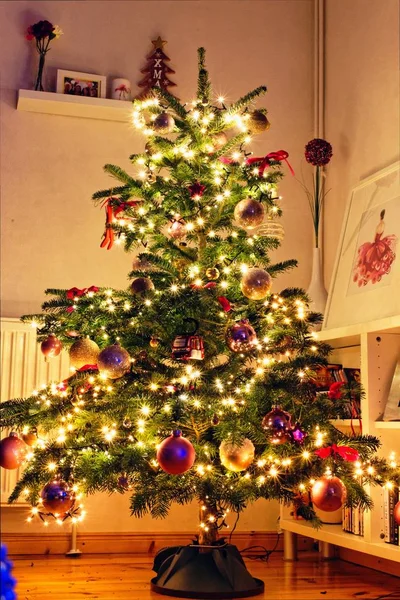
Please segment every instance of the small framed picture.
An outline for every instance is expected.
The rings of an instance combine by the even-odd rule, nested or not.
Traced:
[[[97,98],[106,98],[106,77],[94,74],[85,73],[65,70],[57,70],[57,93],[78,96],[83,96]]]

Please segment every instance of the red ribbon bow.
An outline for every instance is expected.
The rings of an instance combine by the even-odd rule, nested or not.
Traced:
[[[67,299],[73,299],[76,297],[81,297],[86,295],[87,293],[92,292],[98,292],[99,288],[96,286],[90,286],[89,288],[85,288],[81,289],[74,287],[68,290],[67,291],[66,295]]]
[[[217,284],[214,282],[209,282],[203,285],[197,285],[196,283],[192,283],[190,286],[191,288],[196,289],[211,289],[215,288]]]
[[[271,161],[278,162],[285,161],[292,175],[296,174],[287,159],[289,155],[287,151],[280,150],[275,152],[271,152],[264,157],[253,157],[246,159],[246,164],[249,165],[259,163],[258,173],[261,178],[264,172],[267,167],[271,166]]]
[[[339,455],[345,460],[350,462],[354,462],[359,459],[359,455],[358,451],[350,447],[344,446],[338,446],[334,444],[315,451],[316,455],[324,459],[333,456]]]
[[[222,296],[221,296],[217,298],[217,299],[220,304],[221,305],[224,312],[229,312],[231,309],[232,308],[230,303],[228,299],[226,297]]]
[[[76,370],[76,372],[84,372],[90,370],[98,370],[98,368],[97,364],[87,364],[83,366]],[[74,376],[74,374],[69,377],[65,379],[60,383],[56,386],[59,390],[63,391],[66,389],[69,379]]]
[[[107,251],[113,247],[114,241],[114,231],[112,228],[112,223],[119,218],[119,213],[124,211],[128,208],[135,208],[141,203],[138,201],[120,201],[119,198],[114,197],[110,197],[103,202],[102,207],[105,207],[106,217],[105,230],[103,234],[103,239],[100,245],[101,248],[107,247]]]

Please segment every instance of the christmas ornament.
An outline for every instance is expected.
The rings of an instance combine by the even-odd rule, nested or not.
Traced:
[[[120,488],[125,489],[125,490],[129,488],[129,482],[127,477],[125,476],[127,475],[122,475],[120,476],[119,477],[117,483]]]
[[[186,225],[184,221],[180,216],[181,215],[175,215],[174,220],[173,218],[172,222],[168,228],[168,234],[174,239],[179,239],[185,236],[186,234]]]
[[[0,442],[0,466],[8,470],[17,469],[22,463],[25,457],[26,451],[26,446],[23,440],[21,440],[15,432],[11,432],[9,436],[4,438]]]
[[[272,218],[272,216],[268,215],[264,219],[262,223],[252,231],[252,235],[256,235],[260,237],[269,237],[274,238],[282,242],[285,236],[285,232],[282,224],[278,221]]]
[[[246,121],[248,130],[252,133],[257,134],[264,132],[270,128],[270,124],[265,114],[264,115],[261,111],[255,110],[250,115],[249,119]]]
[[[337,477],[324,476],[315,482],[311,490],[311,500],[318,509],[328,512],[333,512],[342,507],[346,500],[347,494],[346,488],[342,481]]]
[[[397,502],[394,508],[393,515],[395,523],[400,526],[400,501],[398,502]]]
[[[182,474],[191,468],[195,459],[195,451],[190,441],[182,436],[182,432],[179,430],[175,430],[172,435],[164,440],[159,446],[157,450],[157,461],[162,470],[172,475]]]
[[[139,87],[144,88],[144,90],[137,99],[145,98],[154,95],[152,88],[157,87],[166,90],[171,93],[168,89],[177,85],[168,78],[168,75],[176,73],[165,63],[170,61],[170,58],[164,53],[163,48],[167,42],[162,40],[160,36],[155,40],[151,40],[155,49],[147,56],[148,65],[140,71],[146,76],[138,83]]]
[[[213,146],[218,150],[220,149],[227,143],[228,139],[225,133],[224,132],[220,132],[213,137]]]
[[[283,444],[290,440],[291,416],[288,412],[284,411],[280,406],[276,406],[269,412],[265,415],[262,421],[262,427],[266,432],[270,434],[270,442],[277,445]]]
[[[321,167],[327,165],[332,157],[333,153],[331,144],[325,140],[320,138],[315,138],[306,144],[305,149],[305,155],[306,161],[315,166]]]
[[[307,433],[303,431],[298,423],[296,423],[294,427],[294,428],[291,429],[290,434],[291,439],[295,442],[299,444],[303,443],[305,438],[307,435]]]
[[[122,424],[124,428],[128,429],[132,428],[132,422],[128,415],[126,416],[123,421]]]
[[[229,348],[234,352],[246,352],[252,349],[257,342],[256,332],[247,319],[242,319],[234,324],[227,330],[226,339]]]
[[[139,277],[135,279],[134,279],[131,284],[131,290],[133,294],[141,294],[153,291],[154,289],[154,285],[151,279],[147,277]]]
[[[237,224],[241,227],[249,230],[253,229],[262,223],[264,218],[264,208],[261,203],[251,198],[245,198],[236,205],[234,211],[234,217]]]
[[[246,164],[250,166],[258,164],[258,174],[261,178],[264,174],[264,171],[270,166],[280,166],[280,162],[285,161],[292,175],[295,175],[294,171],[287,159],[289,155],[287,151],[281,150],[269,152],[266,156],[260,157],[250,157],[246,159]]]
[[[332,445],[316,450],[315,453],[319,457],[324,459],[330,457],[340,457],[346,461],[351,462],[355,462],[359,460],[359,454],[357,450],[350,447],[344,446],[337,446],[336,444],[332,444]]]
[[[160,134],[167,134],[172,132],[175,126],[175,122],[173,117],[167,113],[160,113],[153,122],[153,126],[156,132]]]
[[[152,336],[149,343],[150,347],[155,348],[157,348],[159,345],[159,340],[155,337]]]
[[[265,298],[270,290],[272,284],[271,277],[268,272],[260,268],[250,268],[243,276],[240,284],[241,290],[244,296],[252,300],[260,300]]]
[[[64,517],[69,510],[73,507],[75,500],[74,494],[67,483],[61,479],[57,479],[45,485],[41,493],[42,502],[45,510],[53,514],[58,514],[59,517]]]
[[[202,336],[198,335],[197,336],[198,322],[194,319],[185,319],[186,322],[192,322],[194,326],[194,331],[190,334],[179,335],[175,337],[172,347],[172,357],[176,360],[203,360],[205,355],[204,348],[204,342]]]
[[[139,270],[148,271],[152,269],[153,267],[152,263],[151,263],[145,258],[139,257],[141,256],[135,256],[132,262],[132,270]]]
[[[54,334],[50,334],[46,340],[41,343],[41,350],[42,354],[46,357],[52,358],[58,356],[60,353],[62,348],[62,344],[60,340],[58,340]]]
[[[130,356],[128,352],[118,344],[114,344],[107,347],[99,353],[97,363],[100,374],[111,379],[117,379],[121,377],[129,371],[131,366]]]
[[[220,274],[219,270],[217,268],[213,267],[212,268],[208,268],[206,271],[206,275],[207,279],[212,280],[216,280],[219,278]]]
[[[195,183],[188,187],[190,194],[191,198],[195,200],[199,200],[203,195],[206,189],[206,186],[199,183],[200,182],[195,182]]]
[[[220,419],[218,415],[216,414],[214,414],[211,420],[211,424],[215,426],[216,426],[220,423]]]
[[[223,441],[220,446],[219,451],[220,459],[223,466],[228,469],[235,472],[246,470],[254,460],[255,447],[249,438],[245,438],[241,444],[237,445],[227,441]]]
[[[100,352],[100,349],[96,343],[88,338],[83,338],[78,340],[70,347],[69,351],[70,361],[72,366],[76,369],[78,369],[86,365],[93,365],[97,364],[97,359]]]
[[[36,431],[31,431],[25,434],[22,434],[22,438],[25,443],[26,444],[31,447],[35,445],[37,441],[38,438],[37,437]]]

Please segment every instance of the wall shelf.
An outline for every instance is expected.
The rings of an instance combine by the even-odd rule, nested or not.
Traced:
[[[396,430],[400,430],[400,421],[375,421],[375,428],[377,429]]]
[[[88,118],[100,120],[122,122],[129,123],[132,109],[132,103],[127,101],[122,101],[110,99],[84,97],[19,89],[18,96],[17,109],[23,111],[82,118]]]

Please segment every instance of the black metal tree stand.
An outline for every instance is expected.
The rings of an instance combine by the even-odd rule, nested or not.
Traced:
[[[247,569],[239,551],[236,546],[229,544],[224,544],[208,546],[192,544],[194,545],[170,547],[160,550],[155,557],[153,569],[157,574],[151,581],[151,589],[159,594],[181,598],[213,599],[218,600],[256,596],[264,591],[264,582],[253,577]]]

